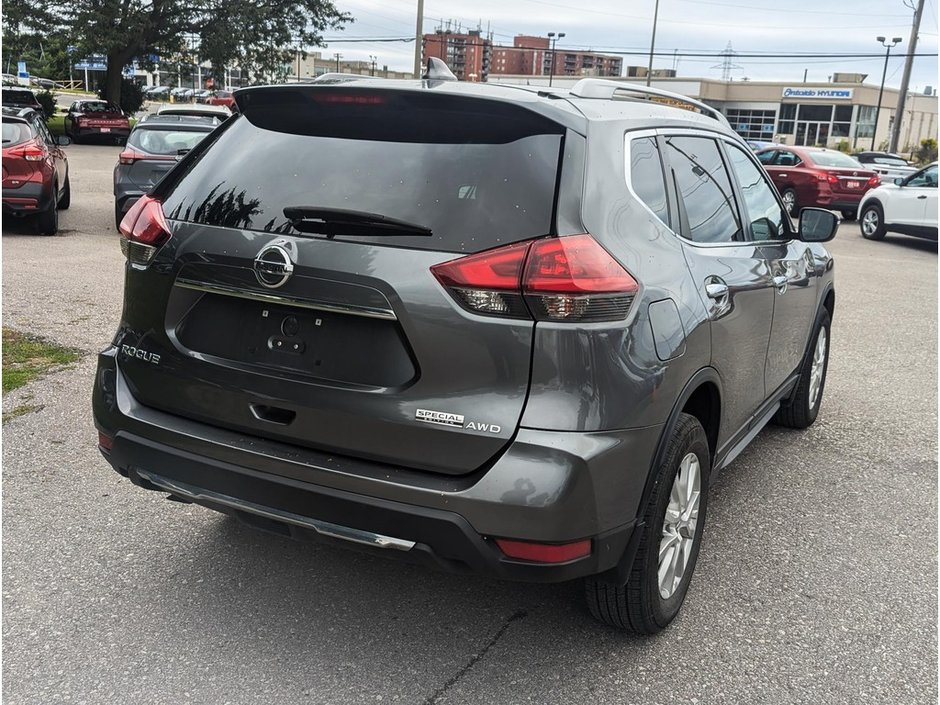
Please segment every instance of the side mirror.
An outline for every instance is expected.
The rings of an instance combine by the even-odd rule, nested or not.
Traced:
[[[803,242],[827,242],[835,237],[839,224],[839,220],[835,214],[830,211],[818,208],[805,208],[800,212],[798,237]]]
[[[895,185],[900,186],[901,186],[904,180],[903,177],[898,177],[893,180],[893,181]]]
[[[72,140],[69,136],[65,135],[59,135],[56,140],[56,143],[60,146],[66,146],[70,145]]]

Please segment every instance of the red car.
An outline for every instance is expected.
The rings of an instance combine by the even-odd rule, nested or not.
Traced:
[[[229,91],[217,90],[204,102],[209,105],[225,106],[231,110],[235,109],[235,103],[233,93]]]
[[[109,139],[113,139],[119,143],[124,143],[130,132],[130,125],[129,118],[117,105],[101,100],[80,100],[71,104],[64,119],[64,130],[76,143],[85,138],[94,136]]]
[[[775,184],[790,215],[797,216],[801,208],[810,206],[840,211],[846,220],[855,220],[859,203],[866,192],[880,184],[880,178],[874,171],[864,168],[858,161],[839,151],[821,148],[776,146],[759,151],[756,155]]]
[[[16,217],[35,216],[39,231],[45,235],[55,235],[58,229],[58,209],[68,209],[70,203],[70,189],[67,158],[61,147],[71,142],[68,137],[53,138],[40,115],[34,109],[5,107],[2,110],[2,207],[4,215]]]

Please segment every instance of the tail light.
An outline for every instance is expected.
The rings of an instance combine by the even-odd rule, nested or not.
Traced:
[[[176,156],[172,155],[156,155],[139,152],[131,148],[127,148],[119,154],[119,163],[123,165],[131,165],[140,160],[176,161]]]
[[[523,318],[531,316],[539,320],[566,321],[600,321],[619,320],[626,317],[639,286],[635,279],[588,234],[549,238],[514,244],[437,265],[430,270],[463,306],[474,312],[505,317]]]
[[[828,181],[829,184],[835,186],[839,185],[839,181],[838,177],[834,174],[826,172],[824,180],[821,178],[820,180]]]
[[[9,150],[7,153],[10,156],[23,158],[27,161],[34,161],[32,162],[42,161],[46,156],[46,149],[41,145],[34,141],[30,141],[20,147]]]
[[[128,210],[119,227],[122,237],[122,251],[132,264],[147,265],[160,247],[170,239],[171,235],[160,201],[150,196],[143,196]]]
[[[590,555],[592,546],[590,539],[560,544],[543,543],[503,539],[495,539],[496,544],[507,557],[522,560],[543,563],[563,563]]]
[[[878,174],[874,174],[868,181],[868,188],[874,188],[879,186],[881,182],[881,178]]]

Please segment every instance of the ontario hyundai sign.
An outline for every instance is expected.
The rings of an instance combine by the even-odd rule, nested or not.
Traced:
[[[851,100],[853,95],[853,89],[849,88],[818,88],[796,87],[784,87],[782,95],[783,98],[801,99],[822,99]]]

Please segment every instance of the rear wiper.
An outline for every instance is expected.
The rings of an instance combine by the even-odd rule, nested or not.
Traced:
[[[363,236],[374,235],[405,235],[432,236],[432,230],[421,225],[373,213],[353,210],[317,207],[318,206],[296,206],[283,208],[283,214],[299,232],[324,234],[331,239],[339,234]]]

